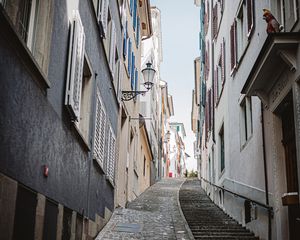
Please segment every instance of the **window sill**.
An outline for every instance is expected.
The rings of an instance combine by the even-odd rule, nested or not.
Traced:
[[[31,72],[33,75],[34,79],[43,90],[50,88],[50,83],[49,81],[43,72],[30,51],[23,40],[19,37],[19,35],[16,31],[12,23],[1,4],[0,5],[0,19],[2,30],[5,34],[3,34],[3,38],[5,39],[7,44],[14,50],[17,56],[21,59],[22,63],[26,66],[27,70]]]
[[[90,146],[88,142],[84,136],[83,135],[80,129],[77,125],[77,123],[73,122],[73,124],[75,131],[77,134],[77,136],[80,141],[80,142],[89,153],[91,150]]]
[[[225,82],[225,80],[223,84],[222,82],[222,88],[220,94],[217,99],[216,103],[215,104],[215,108],[217,108],[221,99],[223,92]]]
[[[107,181],[108,181],[112,188],[115,188],[115,184],[113,180],[107,175],[105,176],[106,180]]]
[[[104,172],[103,164],[101,164],[95,156],[93,156],[93,160],[95,161],[97,165],[100,169],[102,174],[106,175],[105,174],[105,170]]]
[[[242,152],[246,147],[251,140],[253,136],[253,135],[252,133],[250,137],[249,135],[249,138],[242,144],[240,148],[240,152]]]

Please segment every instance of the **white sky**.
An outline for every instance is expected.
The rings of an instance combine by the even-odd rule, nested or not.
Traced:
[[[163,62],[161,66],[161,76],[162,80],[167,81],[169,94],[173,95],[174,111],[174,117],[171,118],[171,121],[182,122],[184,124],[187,135],[185,139],[186,151],[191,157],[187,163],[188,170],[197,169],[193,154],[193,144],[195,137],[191,129],[192,92],[194,85],[194,59],[199,56],[199,17],[199,8],[194,5],[194,0],[150,0],[151,6],[156,6],[161,10],[162,32]]]

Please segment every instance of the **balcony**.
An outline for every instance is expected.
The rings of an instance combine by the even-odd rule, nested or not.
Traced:
[[[269,34],[252,68],[241,93],[250,96],[258,96],[261,100],[266,108],[268,108],[278,101],[278,96],[290,89],[288,83],[290,83],[289,78],[290,74],[295,73],[297,66],[297,51],[300,41],[300,33],[294,32],[290,33],[283,33]]]

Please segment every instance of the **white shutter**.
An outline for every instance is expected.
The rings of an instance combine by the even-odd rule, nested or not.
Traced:
[[[108,21],[107,23],[108,17],[108,12],[109,0],[102,0],[101,7],[101,9],[100,16],[97,17],[100,17],[100,23],[102,28],[103,34],[102,38],[103,36],[104,38],[106,37],[107,29]]]
[[[108,133],[108,145],[107,160],[107,164],[106,168],[107,172],[107,176],[112,183],[114,182],[115,163],[115,158],[116,150],[115,152],[116,145],[116,141],[114,135],[112,131],[112,130],[111,126]]]
[[[114,21],[112,19],[112,23],[111,27],[112,27],[111,31],[110,48],[110,55],[109,62],[111,71],[113,76],[114,76],[115,68],[115,61],[116,45],[116,29]]]
[[[70,113],[73,120],[79,121],[80,111],[81,90],[82,86],[83,66],[84,60],[85,38],[84,29],[81,21],[80,16],[78,11],[73,11],[73,18],[70,28],[71,26],[69,45],[68,67],[67,70],[67,81],[66,90],[65,103]]]
[[[94,150],[93,152],[94,158],[98,163],[103,170],[104,168],[104,160],[105,140],[105,136],[106,120],[106,116],[104,108],[102,104],[101,98],[100,95],[100,91],[97,87],[96,113],[95,127],[94,142]]]

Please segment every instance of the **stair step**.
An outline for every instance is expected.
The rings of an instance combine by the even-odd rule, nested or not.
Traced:
[[[181,207],[190,228],[195,238],[196,239],[207,240],[205,239],[216,240],[258,240],[259,238],[255,237],[253,233],[248,230],[227,214],[223,210],[213,203],[200,186],[199,180],[186,180],[182,186],[179,192],[179,199]]]

